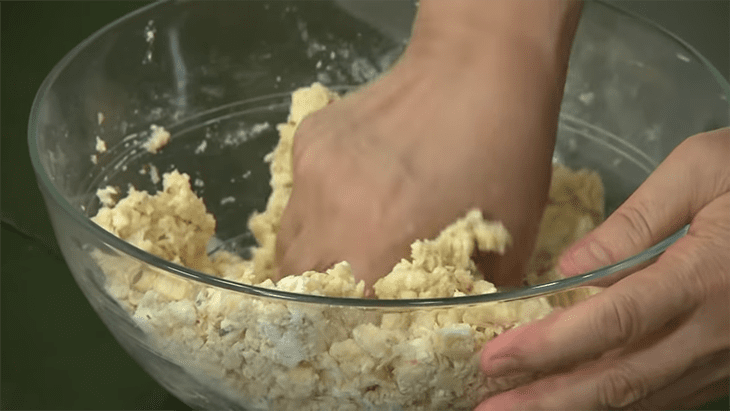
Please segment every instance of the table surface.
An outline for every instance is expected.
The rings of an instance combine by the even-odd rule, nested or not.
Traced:
[[[0,73],[2,133],[1,266],[2,277],[0,307],[2,330],[1,359],[2,363],[0,409],[151,409],[184,410],[191,409],[169,394],[145,373],[119,346],[93,311],[76,285],[60,253],[31,168],[26,141],[27,124],[32,100],[42,81],[56,63],[77,44],[102,26],[149,2],[4,2],[0,5],[2,53]],[[660,23],[693,45],[724,73],[728,73],[730,3],[724,1],[635,1],[618,3]],[[702,409],[728,409],[728,397],[707,405]]]

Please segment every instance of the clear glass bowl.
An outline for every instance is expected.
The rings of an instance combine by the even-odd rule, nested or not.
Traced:
[[[277,141],[275,125],[286,120],[291,90],[319,81],[338,91],[348,91],[374,78],[396,60],[406,44],[415,8],[411,2],[357,1],[286,2],[282,1],[202,2],[156,2],[100,30],[69,53],[45,80],[34,102],[29,127],[30,154],[62,252],[80,288],[122,346],[169,391],[194,408],[263,410],[306,409],[470,409],[484,397],[518,382],[481,378],[475,363],[480,345],[518,314],[527,318],[549,297],[591,285],[612,283],[637,265],[661,254],[684,230],[624,262],[573,278],[507,292],[447,299],[385,301],[335,298],[288,293],[226,281],[162,260],[122,241],[90,221],[100,206],[94,192],[107,184],[155,192],[161,186],[150,177],[177,168],[193,177],[195,190],[216,217],[218,246],[245,256],[254,239],[246,230],[246,218],[255,210],[263,210],[270,191],[268,169],[263,159]],[[587,2],[572,52],[554,160],[574,168],[597,169],[606,187],[606,211],[610,213],[635,190],[676,145],[692,134],[728,125],[730,87],[714,68],[689,46],[661,28],[604,3]],[[141,310],[132,315],[108,286],[108,266],[99,266],[100,256],[131,275],[142,270],[154,271],[159,283],[179,285],[200,298],[196,302],[174,301],[156,312],[159,318],[143,320]],[[173,134],[170,144],[155,156],[141,148],[153,124],[163,126]],[[401,318],[413,323],[424,320],[433,328],[430,336],[393,337]],[[202,306],[216,303],[232,307],[225,318],[201,319]],[[471,327],[461,328],[448,317],[472,318]],[[107,141],[108,151],[96,155],[96,137]],[[217,333],[202,332],[200,321],[209,321]],[[428,344],[441,346],[436,356]]]

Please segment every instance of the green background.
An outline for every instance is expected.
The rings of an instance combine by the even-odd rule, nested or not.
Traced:
[[[1,409],[150,409],[185,410],[189,408],[170,395],[149,377],[119,346],[92,310],[74,282],[61,256],[31,168],[26,142],[27,121],[32,100],[42,81],[56,63],[77,44],[104,25],[149,2],[1,2],[0,7],[0,62],[2,187],[1,278],[0,321],[1,327]],[[729,2],[721,1],[635,1],[618,3],[659,22],[696,47],[724,73],[728,74]],[[728,409],[728,397],[707,405],[703,409]]]

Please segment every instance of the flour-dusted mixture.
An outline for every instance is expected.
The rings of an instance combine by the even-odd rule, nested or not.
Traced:
[[[95,258],[106,276],[106,290],[133,318],[158,353],[184,368],[203,384],[251,410],[470,410],[486,396],[513,387],[518,381],[486,379],[478,369],[480,346],[505,330],[543,317],[554,309],[548,298],[436,308],[376,309],[309,304],[255,297],[188,281],[129,258],[96,252]],[[279,222],[292,188],[291,152],[295,130],[303,118],[339,97],[319,84],[295,91],[288,122],[278,126],[280,141],[270,156],[272,193],[265,211],[252,217],[248,223],[259,244],[250,262],[223,250],[209,257],[205,249],[215,232],[215,219],[191,190],[190,177],[175,171],[163,175],[163,190],[153,195],[132,188],[127,196],[114,203],[115,189],[99,190],[103,205],[93,220],[113,234],[156,256],[222,278],[272,289],[337,297],[364,297],[364,283],[355,281],[348,263],[342,262],[323,273],[312,271],[273,282],[274,250]],[[384,299],[446,297],[492,293],[496,287],[480,278],[470,257],[475,248],[502,253],[511,241],[503,225],[485,220],[479,211],[471,211],[432,239],[414,242],[411,257],[396,264],[391,273],[374,284],[375,297]],[[603,191],[598,174],[556,166],[547,208],[529,278],[534,283],[558,278],[551,268],[560,251],[596,225],[603,218]],[[571,303],[572,294],[557,303]]]

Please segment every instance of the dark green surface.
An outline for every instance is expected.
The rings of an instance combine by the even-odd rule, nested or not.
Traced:
[[[0,6],[2,32],[0,38],[1,55],[2,181],[2,240],[1,247],[2,293],[0,303],[2,330],[0,404],[2,409],[148,409],[185,410],[190,408],[169,394],[145,373],[120,347],[93,311],[75,283],[60,253],[31,168],[26,142],[28,117],[33,98],[41,83],[58,61],[77,44],[107,23],[147,3],[139,2],[3,2]]]
[[[32,100],[42,81],[56,63],[79,42],[104,25],[147,2],[3,2],[0,6],[1,93],[2,235],[0,258],[2,276],[0,308],[2,327],[0,405],[2,409],[149,409],[185,410],[190,409],[170,395],[150,378],[117,344],[85,300],[60,255],[29,161],[26,142],[27,121]],[[705,32],[714,30],[706,28],[707,21],[717,21],[716,14],[725,16],[715,28],[718,41],[696,45],[707,57],[719,56],[713,61],[727,74],[727,2],[719,1],[692,8],[699,16],[694,23]],[[671,30],[692,32],[691,20],[686,15],[675,29],[671,17],[665,25]],[[728,409],[728,399],[724,398],[703,408],[709,410]],[[659,20],[662,12],[672,14],[653,3],[646,8],[653,10],[651,17]],[[714,19],[702,18],[703,11]],[[662,1],[670,11],[673,6]]]

